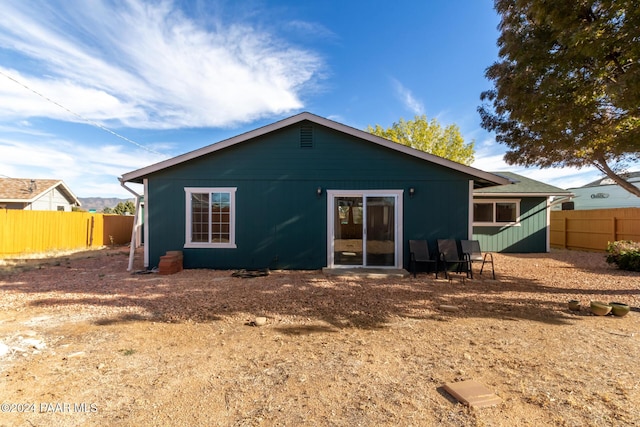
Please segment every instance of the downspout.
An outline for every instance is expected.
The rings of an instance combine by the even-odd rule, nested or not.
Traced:
[[[550,243],[550,236],[551,214],[551,208],[552,204],[551,197],[549,196],[547,197],[546,206],[546,234],[545,238],[546,242],[546,252],[549,253],[551,248]]]
[[[134,195],[136,199],[135,210],[135,216],[134,223],[132,229],[132,233],[131,237],[130,248],[129,261],[127,271],[131,271],[133,268],[134,259],[136,246],[137,246],[137,231],[140,225],[140,205],[142,196],[126,186],[122,178],[118,178],[122,187]]]
[[[473,237],[473,209],[474,203],[473,199],[474,193],[474,181],[469,179],[469,188],[468,192],[469,196],[468,205],[468,226],[467,235],[468,235],[467,239],[472,241]]]

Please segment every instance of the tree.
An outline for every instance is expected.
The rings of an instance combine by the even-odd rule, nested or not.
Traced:
[[[119,202],[116,206],[112,211],[113,214],[122,215],[130,214],[133,215],[135,214],[135,207],[134,203],[130,200],[125,201],[127,202]]]
[[[415,115],[414,120],[405,121],[402,117],[388,129],[383,129],[380,125],[368,126],[367,131],[373,134],[410,147],[464,164],[469,166],[474,160],[474,142],[466,144],[460,133],[458,125],[450,125],[444,128],[434,119],[428,121],[425,115],[419,116]]]
[[[494,89],[481,93],[482,106],[478,108],[484,129],[496,132],[496,140],[509,148],[504,158],[507,163],[545,168],[562,166],[581,167],[594,166],[628,191],[640,197],[640,190],[623,178],[627,166],[640,158],[640,11],[635,0],[586,0],[564,1],[530,0],[495,0],[495,9],[500,15],[499,60],[486,70],[486,77],[494,83]]]

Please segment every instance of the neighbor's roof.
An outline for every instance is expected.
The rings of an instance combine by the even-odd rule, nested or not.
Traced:
[[[332,129],[424,160],[465,173],[472,176],[476,187],[509,184],[508,178],[490,173],[437,156],[379,137],[370,133],[306,112],[299,114],[222,141],[204,147],[196,150],[125,174],[120,178],[121,182],[129,182],[142,183],[143,178],[151,174],[162,170],[252,139],[303,121],[309,121]]]
[[[600,178],[597,180],[587,184],[582,187],[577,187],[580,188],[595,187],[607,185],[618,185],[609,177],[605,176]],[[640,183],[640,172],[628,172],[630,173],[620,174],[621,177],[632,183]]]
[[[69,200],[70,204],[81,206],[80,202],[70,189],[61,180],[49,179],[8,178],[0,178],[0,202],[6,202],[31,203],[38,199],[40,196],[57,187],[60,192]]]
[[[571,196],[572,192],[535,180],[510,172],[493,172],[494,174],[503,176],[513,182],[510,184],[484,188],[474,190],[474,196],[540,196],[544,197],[549,196]]]

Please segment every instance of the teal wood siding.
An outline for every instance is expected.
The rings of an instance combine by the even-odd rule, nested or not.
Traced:
[[[327,190],[366,190],[375,189],[404,190],[404,266],[408,265],[408,239],[427,239],[433,244],[437,238],[467,238],[469,177],[465,174],[314,124],[313,129],[312,148],[301,148],[300,125],[294,125],[163,170],[148,176],[147,206],[149,218],[149,266],[157,266],[160,256],[169,250],[183,250],[185,268],[216,268],[221,269],[254,268],[317,269],[327,265]],[[185,187],[236,187],[236,248],[183,248],[185,241]],[[409,199],[408,190],[415,187],[415,196]],[[322,189],[321,197],[315,193],[318,187]]]
[[[516,226],[495,227],[473,226],[473,238],[480,241],[481,247],[484,251],[511,253],[541,253],[547,251],[547,225],[546,198],[537,197],[535,198],[521,198],[520,224]],[[490,199],[497,199],[495,196]]]

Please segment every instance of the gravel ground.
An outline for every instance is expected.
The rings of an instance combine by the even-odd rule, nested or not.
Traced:
[[[640,316],[640,274],[620,271],[604,262],[604,254],[558,250],[547,254],[495,254],[497,281],[476,271],[475,280],[435,280],[433,275],[421,274],[416,278],[382,278],[327,276],[318,271],[278,271],[262,278],[234,278],[231,271],[187,270],[171,276],[126,273],[128,248],[116,248],[33,260],[1,261],[0,266],[0,387],[0,425],[63,425],[378,426],[382,425],[509,426],[571,426],[640,425]],[[483,383],[503,399],[496,407],[473,410],[457,403],[442,388],[443,384],[470,379]],[[593,316],[587,308],[591,300],[624,302],[633,308],[626,317]],[[567,300],[580,300],[581,311],[569,311]],[[267,317],[266,326],[253,327],[256,316]],[[443,311],[443,305],[457,307],[457,311]],[[139,253],[135,267],[141,269]]]

